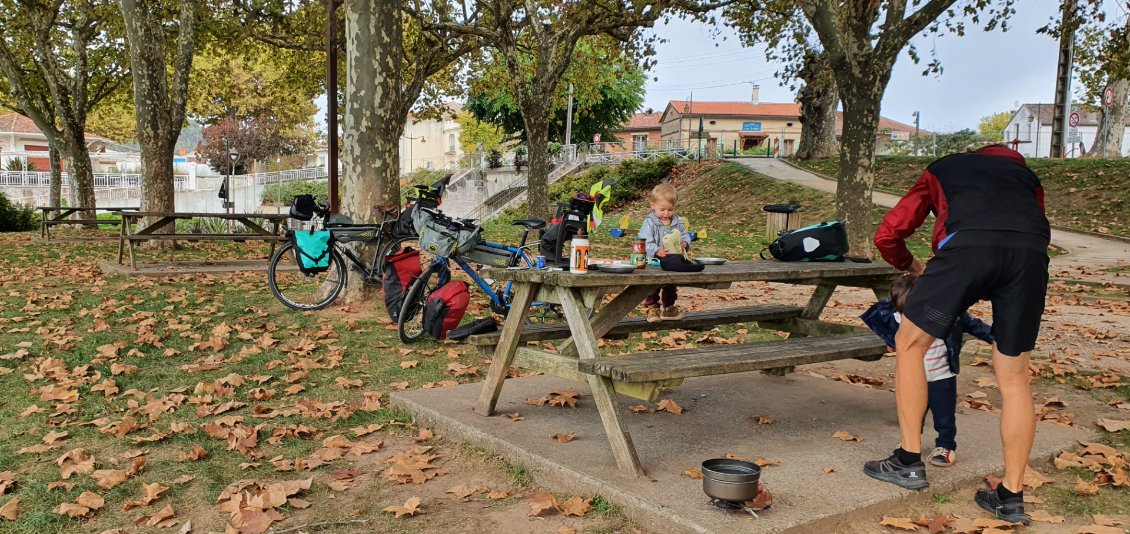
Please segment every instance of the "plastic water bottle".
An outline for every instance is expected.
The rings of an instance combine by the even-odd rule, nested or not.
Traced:
[[[571,273],[576,274],[584,274],[588,272],[587,267],[589,260],[590,247],[588,238],[583,228],[573,238],[571,242],[570,269]]]

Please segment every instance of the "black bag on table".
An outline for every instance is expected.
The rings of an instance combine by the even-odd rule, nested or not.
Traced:
[[[766,250],[776,259],[782,261],[843,261],[845,256],[849,249],[846,229],[842,221],[827,221],[794,230],[783,231],[778,238],[760,253],[763,259]]]
[[[422,274],[420,251],[407,248],[387,258],[383,267],[382,282],[385,303],[390,319],[396,323],[409,285]]]

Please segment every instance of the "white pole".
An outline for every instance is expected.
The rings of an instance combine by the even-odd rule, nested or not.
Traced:
[[[567,118],[565,138],[565,145],[571,145],[571,128],[572,122],[573,100],[573,84],[569,83],[569,91],[567,113]]]

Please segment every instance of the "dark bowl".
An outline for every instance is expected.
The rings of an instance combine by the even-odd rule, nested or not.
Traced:
[[[703,462],[701,466],[704,477],[723,482],[738,483],[752,482],[755,486],[759,480],[761,469],[755,464],[741,460],[727,459],[711,459]]]

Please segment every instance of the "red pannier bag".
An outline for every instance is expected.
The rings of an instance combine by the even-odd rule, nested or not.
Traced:
[[[450,281],[432,293],[425,304],[423,320],[423,330],[439,340],[445,339],[447,333],[458,326],[462,319],[469,303],[470,297],[467,284],[462,281]]]
[[[389,316],[392,321],[396,323],[409,285],[422,274],[420,252],[410,248],[406,248],[400,252],[387,257],[383,269],[382,284],[384,295],[384,299]]]

